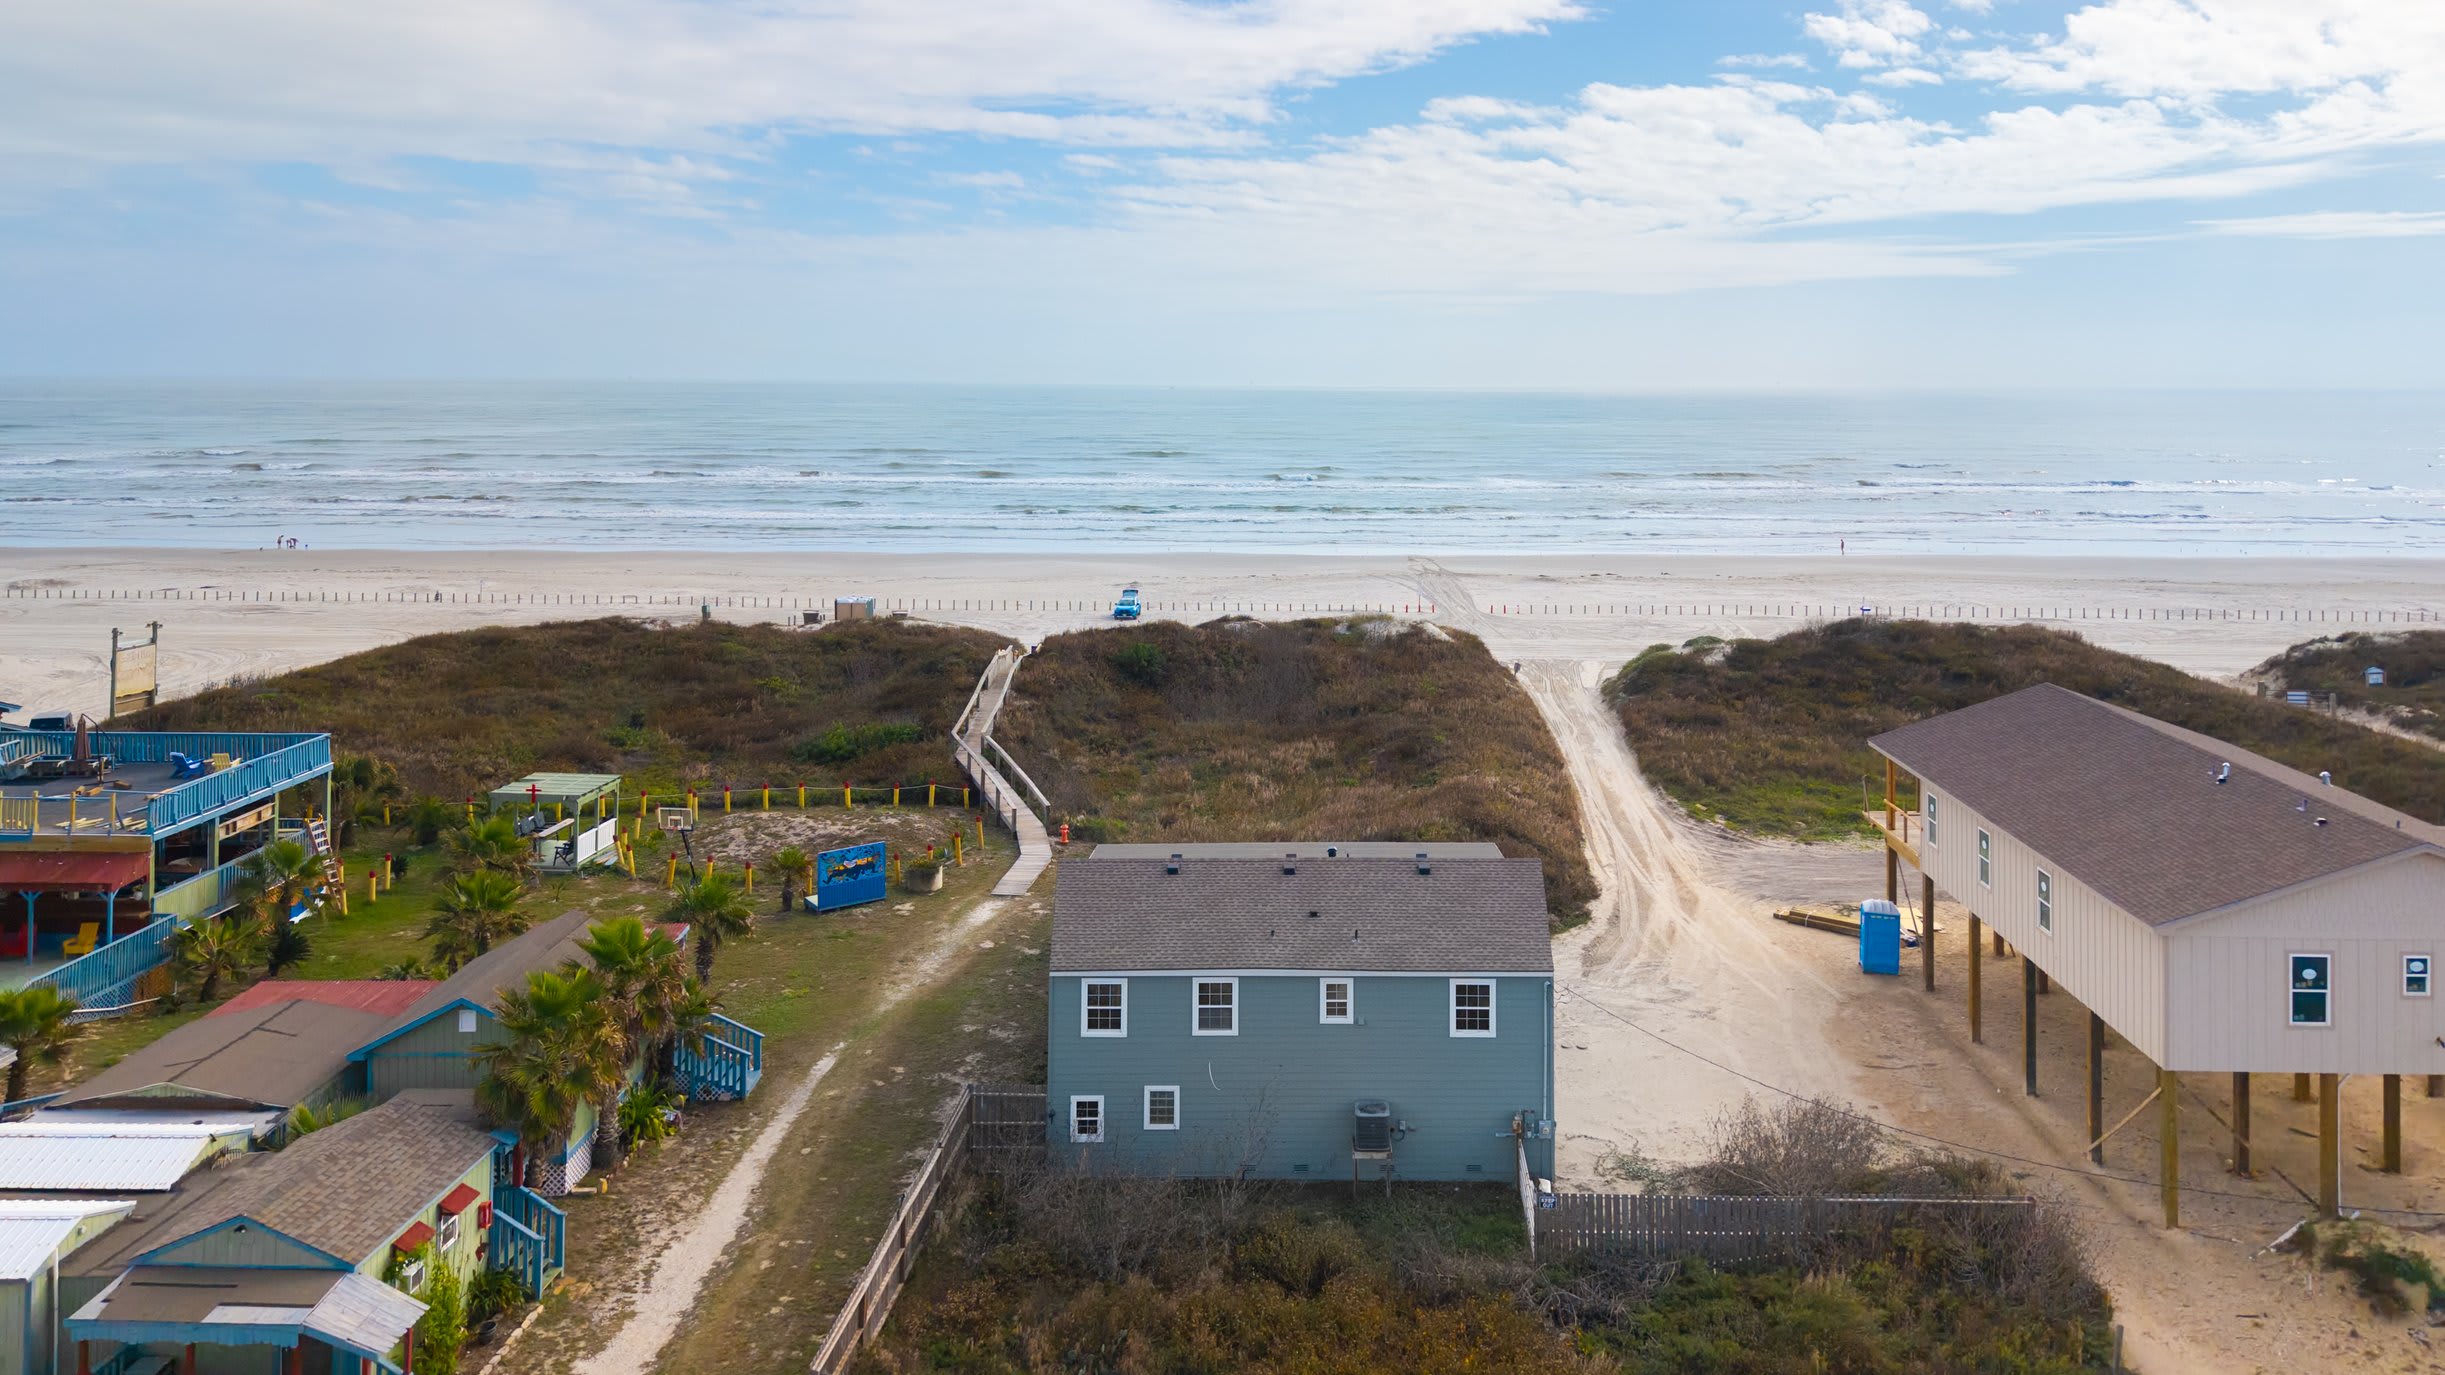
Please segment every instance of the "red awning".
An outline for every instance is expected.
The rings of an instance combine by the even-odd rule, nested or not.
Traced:
[[[149,855],[142,851],[0,851],[0,891],[111,891],[146,879],[150,868]]]
[[[478,1201],[480,1195],[478,1190],[469,1185],[462,1183],[449,1192],[440,1202],[439,1209],[443,1215],[455,1215],[461,1213]]]
[[[436,1230],[430,1225],[419,1220],[395,1239],[392,1245],[394,1250],[403,1253],[411,1253],[434,1237]]]

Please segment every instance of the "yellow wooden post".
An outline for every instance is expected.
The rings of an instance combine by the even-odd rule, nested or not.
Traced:
[[[806,806],[806,786],[802,783],[797,786],[797,805],[802,811]]]
[[[386,801],[383,805],[383,816],[384,826],[387,828],[393,824],[390,804]]]
[[[379,893],[379,877],[378,872],[368,872],[368,902],[378,901]]]
[[[936,785],[930,782],[927,786],[928,796],[927,804],[929,808],[936,805]]]
[[[474,817],[475,808],[473,799],[470,797],[466,800],[465,807],[467,820],[471,823]]]
[[[966,809],[970,804],[970,789],[966,787],[962,787],[961,792],[961,807]]]
[[[729,785],[725,785],[723,789],[723,811],[726,816],[731,810],[731,797],[732,791]]]
[[[980,846],[985,842],[984,828],[981,817],[977,817],[975,822],[978,839]]]
[[[556,822],[563,819],[563,804],[557,801],[552,804],[553,808],[553,817]]]
[[[751,862],[744,865],[744,894],[750,897],[754,894],[753,885],[754,868]]]
[[[762,787],[762,809],[768,812],[771,808],[771,786],[767,784]]]
[[[845,809],[853,806],[852,791],[850,785],[844,784],[842,789],[843,801],[842,805]]]
[[[676,884],[676,871],[679,861],[678,856],[674,855],[669,858],[668,868],[666,872],[666,891],[674,891]]]
[[[900,797],[901,789],[898,785],[894,785],[892,789],[892,799],[891,804],[893,808],[897,809],[901,804],[901,799]]]
[[[963,836],[956,830],[951,834],[954,846],[954,865],[964,865]]]

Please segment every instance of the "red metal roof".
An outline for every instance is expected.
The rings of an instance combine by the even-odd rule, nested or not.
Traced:
[[[337,981],[265,980],[248,988],[213,1010],[213,1016],[264,1008],[281,1003],[300,1001],[361,1010],[388,1017],[399,1015],[436,985],[430,981],[408,980],[357,980]]]
[[[480,1198],[479,1191],[472,1186],[462,1183],[445,1195],[438,1207],[443,1215],[455,1215],[463,1212]]]
[[[0,891],[111,891],[145,879],[150,868],[148,855],[141,851],[0,851]]]
[[[429,1224],[419,1221],[400,1234],[392,1243],[393,1250],[404,1253],[412,1252],[435,1236],[435,1229]]]

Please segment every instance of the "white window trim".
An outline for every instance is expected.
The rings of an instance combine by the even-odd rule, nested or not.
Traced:
[[[1196,1036],[1234,1036],[1238,1035],[1239,978],[1235,976],[1198,976],[1191,979],[1191,1033]],[[1201,985],[1226,984],[1231,990],[1231,1027],[1226,1030],[1208,1030],[1201,1027],[1199,996]]]
[[[1491,1038],[1496,1036],[1498,1023],[1496,1013],[1498,998],[1496,981],[1489,979],[1452,979],[1449,983],[1449,1000],[1447,1006],[1447,1028],[1451,1036],[1457,1038]],[[1461,1030],[1458,1024],[1458,990],[1463,986],[1483,986],[1487,991],[1487,1009],[1488,1025],[1485,1030]]]
[[[2330,952],[2287,952],[2286,1002],[2287,1026],[2303,1028],[2330,1028],[2333,1024],[2333,965],[2334,955]],[[2326,972],[2322,991],[2326,1016],[2318,1021],[2296,1021],[2292,1015],[2293,996],[2296,990],[2292,986],[2294,961],[2305,958],[2324,960]]]
[[[1992,888],[1992,835],[1984,827],[1977,830],[1978,842],[1978,850],[1979,882],[1982,888]]]
[[[2037,870],[2038,926],[2041,931],[2049,935],[2053,934],[2053,877],[2048,870],[2041,868]]]
[[[1181,1093],[1178,1085],[1151,1085],[1144,1088],[1142,1111],[1142,1127],[1148,1131],[1178,1131],[1181,1112]],[[1167,1124],[1155,1124],[1151,1115],[1152,1098],[1157,1091],[1171,1094],[1173,1120]]]
[[[2403,996],[2409,998],[2426,998],[2432,996],[2434,985],[2434,959],[2424,952],[2408,952],[2403,955]],[[2424,986],[2421,992],[2410,992],[2409,981],[2412,976],[2408,962],[2414,958],[2428,962],[2426,971],[2422,976]]]
[[[456,1246],[460,1231],[459,1214],[442,1214],[436,1229],[436,1250],[445,1255]]]
[[[457,1032],[461,1034],[474,1034],[477,1030],[477,1012],[471,1008],[461,1008],[457,1010],[455,1023]]]
[[[1927,792],[1922,786],[1922,803],[1923,827],[1922,844],[1931,847],[1938,845],[1939,823],[1938,797],[1931,792]]]
[[[1108,1120],[1105,1115],[1104,1106],[1105,1101],[1103,1095],[1077,1095],[1071,1097],[1068,1121],[1068,1135],[1072,1144],[1097,1144],[1104,1141],[1108,1133]],[[1096,1106],[1097,1132],[1092,1136],[1082,1135],[1078,1129],[1078,1108],[1081,1103],[1093,1102]]]
[[[1128,981],[1124,978],[1081,978],[1080,983],[1081,998],[1080,1007],[1080,1035],[1084,1037],[1105,1038],[1126,1038],[1128,1025]],[[1117,1030],[1091,1030],[1088,1024],[1088,988],[1095,985],[1118,985],[1121,991],[1121,1027]]]
[[[1355,1008],[1355,980],[1347,976],[1324,976],[1319,978],[1319,1019],[1321,1024],[1345,1025],[1354,1024]],[[1332,1015],[1329,1010],[1329,986],[1338,983],[1345,987],[1345,1010],[1340,1016]]]

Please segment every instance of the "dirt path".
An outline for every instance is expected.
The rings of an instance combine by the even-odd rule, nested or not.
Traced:
[[[754,1197],[781,1144],[800,1123],[819,1087],[848,1045],[838,1043],[805,1074],[727,1174],[705,1206],[643,1272],[642,1282],[623,1298],[628,1315],[599,1351],[575,1365],[578,1375],[627,1375],[650,1368],[692,1310],[699,1292],[748,1225]],[[940,933],[926,951],[885,988],[864,1022],[869,1029],[912,994],[940,977],[950,961],[1003,913],[1005,900],[988,896]]]

